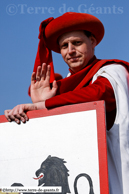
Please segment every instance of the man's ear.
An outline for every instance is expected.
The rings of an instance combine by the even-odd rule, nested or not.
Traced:
[[[90,38],[92,44],[92,48],[95,48],[96,44],[97,46],[97,41],[95,37],[92,35],[88,38]]]

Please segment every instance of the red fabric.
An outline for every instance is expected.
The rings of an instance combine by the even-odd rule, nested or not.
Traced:
[[[48,109],[62,106],[67,105],[80,103],[96,101],[100,100],[104,100],[105,102],[106,107],[106,111],[107,129],[109,130],[113,124],[114,122],[115,116],[116,110],[115,112],[116,106],[114,94],[112,87],[110,83],[106,78],[100,77],[92,84],[77,90],[67,92],[56,96],[50,99],[46,100],[45,104]]]
[[[91,59],[85,68],[69,77],[66,78],[57,82],[58,85],[58,89],[57,94],[61,94],[70,91],[77,90],[89,84],[89,82],[97,71],[103,66],[111,64],[120,64],[124,65],[127,69],[128,71],[129,69],[129,63],[121,60],[111,59],[113,60],[102,60],[96,59],[95,55],[93,58],[94,59]]]
[[[55,77],[56,82],[57,81],[63,79],[62,75],[58,73],[55,73],[54,75]]]
[[[96,101],[101,100],[105,100],[106,104],[106,109],[108,112],[113,110],[115,108],[114,101],[115,103],[114,93],[112,87],[110,83],[106,78],[100,77],[94,82],[94,83],[80,89],[67,92],[56,96],[50,99],[46,100],[46,102],[45,104],[47,108],[53,108],[66,105],[73,104],[81,103],[86,102]]]
[[[36,72],[37,71],[37,67],[42,65],[42,63],[45,63],[51,65],[51,71],[50,82],[51,84],[54,80],[54,70],[53,66],[52,55],[51,50],[47,48],[47,46],[45,42],[45,37],[44,32],[46,27],[54,18],[52,17],[50,18],[49,18],[43,21],[40,25],[39,30],[39,34],[38,38],[40,39],[39,42],[38,49],[35,61],[33,72]]]
[[[108,64],[120,64],[124,65],[129,71],[129,63],[121,60],[111,59],[113,60],[102,60],[96,59],[95,55],[89,62],[85,68],[78,72],[70,76],[58,81],[57,83],[58,85],[57,95],[60,94],[70,91],[77,90],[83,87],[88,85],[94,75],[100,68],[101,67]]]
[[[85,68],[80,71],[76,73],[73,73],[73,75],[69,77],[63,78],[65,79],[60,80],[57,82],[58,86],[57,95],[60,94],[70,91],[73,91],[85,77],[86,75],[93,67],[99,60],[94,56],[89,62]]]
[[[50,99],[46,100],[45,104],[48,109],[66,105],[87,102],[102,100],[104,100],[106,105],[107,128],[107,129],[111,128],[115,118],[116,108],[116,106],[114,94],[112,87],[110,83],[106,78],[100,77],[92,84],[90,84],[90,82],[93,76],[101,66],[114,63],[123,64],[128,70],[129,66],[129,63],[119,60],[98,60],[94,58],[94,60],[85,68],[81,71],[69,77],[64,79],[57,82],[59,87],[58,91],[56,96]]]
[[[62,15],[56,18],[49,23],[45,29],[45,33],[46,41],[48,48],[56,52],[60,53],[60,50],[58,42],[59,37],[63,34],[72,31],[78,31],[76,30],[88,31],[92,33],[95,37],[98,45],[100,41],[101,41],[104,35],[104,27],[102,23],[99,19],[94,16],[90,14],[85,13],[67,12]]]
[[[46,63],[48,66],[48,63],[51,67],[50,83],[52,83],[54,80],[55,79],[54,74],[54,70],[52,58],[52,54],[50,48],[49,50],[46,44],[44,32],[46,27],[54,18],[52,17],[50,18],[49,18],[45,20],[40,24],[39,31],[39,37],[38,35],[39,41],[38,48],[36,57],[34,67],[33,72],[37,72],[37,67],[42,65],[42,63]],[[30,97],[30,88],[29,86],[28,93]]]

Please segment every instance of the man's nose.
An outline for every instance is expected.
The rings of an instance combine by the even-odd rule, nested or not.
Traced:
[[[68,46],[68,53],[71,54],[75,52],[75,46],[71,43],[69,43]]]

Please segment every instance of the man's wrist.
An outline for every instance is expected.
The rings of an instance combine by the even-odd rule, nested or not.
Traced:
[[[46,109],[45,102],[46,101],[42,101],[40,102],[34,103],[35,109],[38,110],[42,109]]]

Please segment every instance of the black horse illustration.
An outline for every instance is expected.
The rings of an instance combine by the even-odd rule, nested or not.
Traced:
[[[70,191],[68,183],[68,179],[69,173],[68,175],[68,170],[64,164],[65,163],[67,163],[64,160],[57,157],[53,157],[49,156],[48,157],[41,165],[40,169],[37,170],[35,174],[36,174],[37,178],[34,178],[38,180],[38,186],[42,186],[40,185],[47,186],[60,186],[62,189],[62,194],[70,193]]]
[[[61,159],[57,157],[54,157],[48,156],[46,160],[43,163],[42,161],[41,167],[37,170],[35,174],[36,174],[36,178],[33,179],[38,180],[38,186],[54,186],[58,187],[58,186],[62,188],[62,190],[61,194],[66,194],[71,193],[69,188],[68,179],[69,173],[68,175],[69,170],[66,168],[64,159]],[[89,194],[94,194],[93,187],[92,179],[91,178],[88,174],[84,173],[81,173],[75,178],[74,183],[74,193],[77,194],[78,194],[77,186],[77,182],[80,177],[84,177],[87,178],[90,187]],[[14,184],[10,186],[24,186],[20,183],[14,183]],[[54,194],[56,193],[52,193],[50,194]]]
[[[37,178],[36,178],[39,182],[38,186],[44,185],[45,186],[61,186],[62,188],[62,194],[66,194],[71,192],[70,191],[68,183],[68,179],[69,173],[68,175],[68,170],[65,166],[64,163],[67,163],[64,160],[57,157],[53,157],[49,156],[48,157],[41,165],[40,169],[36,171],[36,174]],[[85,173],[81,173],[75,178],[74,185],[74,190],[75,194],[78,194],[77,186],[77,182],[80,177],[84,177],[88,180],[90,188],[89,194],[94,194],[93,187],[93,185],[91,177]]]

